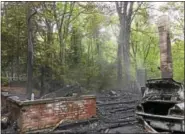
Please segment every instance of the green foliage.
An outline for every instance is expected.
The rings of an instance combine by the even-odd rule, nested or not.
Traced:
[[[184,41],[178,40],[172,44],[172,55],[173,59],[172,59],[173,61],[173,65],[174,79],[178,81],[183,82],[184,80]]]
[[[9,82],[7,77],[1,77],[1,85],[4,86],[8,86],[8,84]]]
[[[32,26],[34,50],[33,63],[33,79],[40,89],[48,90],[47,87],[50,83],[50,90],[54,90],[55,88],[51,83],[53,81],[57,82],[61,85],[78,83],[90,90],[116,87],[117,71],[117,42],[116,37],[120,31],[112,28],[119,28],[119,19],[117,15],[113,13],[112,15],[108,16],[100,11],[94,2],[75,2],[73,9],[71,2],[56,2],[56,10],[54,7],[53,2],[40,2],[32,5],[32,10],[37,10],[37,14],[32,18]],[[27,11],[27,6],[25,2],[6,2],[5,7],[2,11],[1,34],[2,39],[1,52],[2,59],[1,62],[2,73],[17,76],[26,75],[27,71],[27,19],[26,15]],[[157,68],[160,64],[160,57],[158,44],[160,43],[156,26],[150,23],[149,18],[149,13],[147,9],[148,4],[146,2],[136,13],[132,23],[130,43],[131,71],[134,79],[135,78],[136,68],[143,67],[147,69],[148,78],[160,78],[160,72]],[[184,77],[184,58],[183,60],[184,50],[183,45],[184,41],[178,39],[176,34],[181,35],[182,31],[175,29],[172,32],[172,40],[176,39],[172,44],[174,79],[182,81]],[[182,29],[182,18],[174,23],[173,24],[173,28],[175,25]],[[173,5],[169,4],[163,10],[164,12],[170,10]],[[1,81],[5,86],[8,80],[2,76]],[[57,26],[59,24],[63,24],[60,32]],[[65,51],[63,58],[60,54],[60,50]],[[175,8],[175,10],[182,14],[181,9]],[[60,62],[65,58],[64,65]],[[178,3],[175,7],[182,7]],[[64,11],[65,7],[66,3],[66,12]],[[64,17],[62,23],[62,15]]]
[[[157,28],[156,26],[151,24],[152,23],[147,22],[148,18],[144,18],[143,20],[143,17],[147,17],[146,16],[144,12],[144,16],[137,16],[134,21],[132,29],[133,28],[131,36],[131,55],[132,59],[133,75],[137,72],[133,69],[141,68],[146,68],[147,72],[147,75],[148,79],[153,78],[160,78],[160,71],[156,68],[161,65],[160,64],[159,62],[160,60],[159,43],[159,39],[158,32],[155,32]]]

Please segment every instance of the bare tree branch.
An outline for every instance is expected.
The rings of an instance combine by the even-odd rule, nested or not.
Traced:
[[[144,63],[145,63],[149,53],[151,47],[151,43],[147,43],[149,44],[146,46],[149,46],[145,48],[147,48],[144,52]],[[149,42],[152,42],[152,37],[151,39],[150,37],[151,41]]]
[[[141,4],[140,2],[138,6],[133,13],[133,15],[131,19],[131,23],[132,22],[134,18],[137,13],[137,12],[143,4],[143,2],[141,2]]]
[[[68,18],[66,24],[67,24],[64,29],[63,39],[65,37],[68,32],[69,25],[70,23],[70,19],[72,15],[73,10],[74,8],[75,2],[72,2],[70,5],[70,10]]]
[[[131,22],[133,21],[129,21],[132,19],[131,18],[133,12],[133,8],[134,2],[131,2],[129,8],[128,15],[127,16],[128,22],[132,23]]]
[[[64,18],[64,17],[66,13],[67,6],[67,2],[65,2],[64,12],[63,13],[60,24],[59,29],[60,32],[62,27],[63,26]]]
[[[116,4],[116,9],[121,23],[122,16],[121,13],[121,8],[118,3],[119,2],[115,2]]]
[[[37,12],[37,10],[35,10],[28,18],[28,22]]]

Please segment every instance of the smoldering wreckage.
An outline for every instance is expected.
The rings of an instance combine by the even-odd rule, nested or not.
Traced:
[[[140,104],[136,107],[136,113],[138,120],[143,123],[146,129],[150,132],[157,132],[154,128],[166,131],[171,131],[171,132],[175,131],[184,132],[184,103],[184,89],[183,85],[177,82],[172,79],[157,79],[155,80],[148,80],[146,89],[143,97]]]
[[[20,133],[50,133],[48,132],[57,133],[82,133],[97,132],[112,133],[114,128],[123,128],[122,133],[129,126],[139,124],[145,129],[137,128],[136,132],[149,132],[153,133],[164,132],[184,132],[184,89],[183,85],[171,79],[154,79],[152,80],[148,80],[146,84],[146,89],[141,100],[137,94],[131,93],[126,93],[121,90],[109,91],[94,95],[83,95],[77,97],[75,93],[71,96],[63,97],[57,97],[67,92],[64,90],[60,90],[45,96],[44,99],[37,99],[32,101],[28,100],[24,100],[24,98],[20,96],[13,96],[16,95],[5,92],[1,93],[3,107],[1,112],[2,114],[1,122],[2,128],[2,132]],[[66,88],[69,94],[70,91],[70,87]]]
[[[161,56],[161,70],[162,78],[158,79],[142,80],[146,81],[142,84],[140,82],[140,87],[144,93],[137,92],[138,87],[133,90],[116,90],[102,91],[98,93],[85,93],[81,87],[77,86],[67,86],[61,89],[40,98],[34,98],[34,100],[26,100],[25,95],[12,93],[11,91],[13,87],[8,90],[4,90],[2,86],[1,99],[1,119],[2,133],[18,133],[22,134],[27,133],[89,133],[142,133],[146,132],[155,133],[185,133],[184,122],[184,88],[183,84],[174,81],[172,75],[172,64],[169,40],[169,32],[166,25],[159,25],[160,44]],[[162,17],[161,22],[164,24],[164,17]],[[140,79],[144,76],[138,75]]]

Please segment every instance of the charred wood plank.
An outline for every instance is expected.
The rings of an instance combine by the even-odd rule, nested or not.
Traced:
[[[132,118],[127,117],[130,119],[125,119],[121,118],[120,120],[116,120],[106,121],[103,122],[107,123],[122,123],[127,122],[136,121],[135,118],[132,117]]]
[[[107,129],[111,129],[125,126],[125,125],[134,124],[138,122],[136,121],[129,121],[131,122],[118,123],[109,125],[98,129],[97,131],[99,132],[103,131]]]
[[[123,104],[128,103],[126,104],[134,103],[140,100],[133,100],[131,101],[125,101],[111,102],[107,103],[97,104],[97,106],[101,106],[110,105],[119,104]]]
[[[99,120],[97,119],[99,118],[90,118],[92,119],[85,120],[81,120],[74,122],[72,122],[68,123],[70,122],[64,123],[62,123],[62,124],[58,126],[57,130],[60,129],[65,129],[79,125],[84,125],[88,123],[92,123]]]
[[[132,108],[123,108],[111,110],[110,113],[121,112],[119,111],[123,112],[126,112],[131,111],[129,112],[135,111],[135,107],[130,107]]]
[[[134,108],[136,107],[135,103],[134,105],[128,105],[130,106],[126,105],[120,107],[120,105],[116,106],[118,105],[114,106],[104,107],[98,107],[103,109],[106,110],[117,110],[121,109],[125,110],[129,109]]]

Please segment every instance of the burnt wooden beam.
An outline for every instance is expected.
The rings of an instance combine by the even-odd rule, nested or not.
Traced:
[[[111,102],[107,102],[109,103],[105,102],[107,103],[97,104],[97,106],[113,105],[118,104],[126,104],[124,103],[128,104],[138,102],[140,100],[132,100],[130,101],[125,101]]]
[[[59,125],[57,130],[62,129],[67,129],[74,126],[83,125],[90,123],[92,123],[98,121],[98,118],[92,118],[90,119],[85,120],[81,120],[70,122],[64,123]]]
[[[96,131],[100,132],[107,129],[111,129],[125,126],[129,124],[134,124],[138,122],[136,121],[131,120],[131,121],[121,123],[117,123],[113,124],[103,127],[100,128]]]

